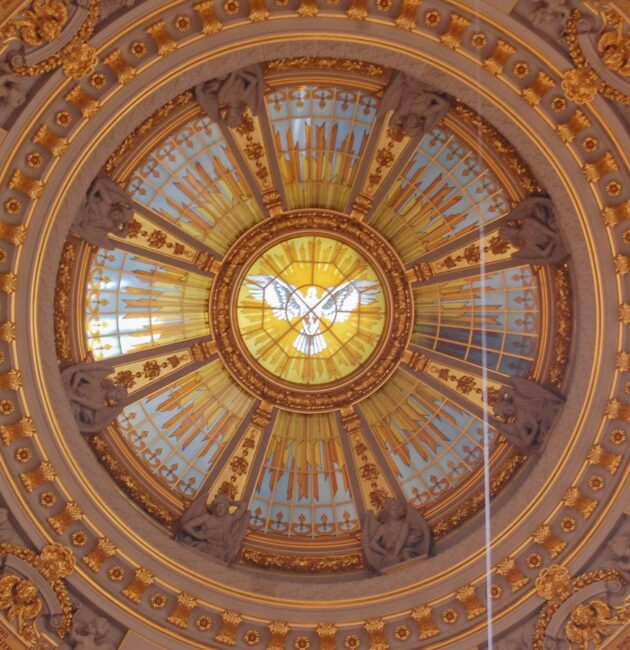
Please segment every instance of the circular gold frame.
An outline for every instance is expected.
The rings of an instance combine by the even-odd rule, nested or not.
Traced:
[[[413,299],[404,266],[394,250],[382,237],[367,225],[340,213],[321,209],[292,211],[257,224],[240,238],[232,247],[223,260],[214,282],[210,299],[210,324],[220,357],[235,380],[256,397],[286,410],[305,412],[324,412],[346,407],[367,397],[383,384],[397,368],[410,339],[413,326]],[[234,326],[236,295],[247,270],[258,256],[279,242],[293,237],[314,234],[331,237],[352,246],[366,258],[378,272],[387,302],[387,320],[381,339],[367,362],[339,381],[311,386],[303,386],[283,381],[263,369],[249,353]]]

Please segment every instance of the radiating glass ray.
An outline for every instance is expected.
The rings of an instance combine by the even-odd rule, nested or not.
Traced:
[[[379,445],[392,470],[397,477],[408,499],[418,505],[427,505],[439,498],[442,493],[458,484],[481,462],[483,445],[483,424],[481,420],[405,371],[399,370],[385,386],[372,396],[362,402],[360,408],[377,439]],[[491,440],[495,440],[496,432],[491,429]]]
[[[508,197],[494,175],[475,153],[446,127],[440,127],[427,134],[399,177],[392,185],[383,202],[376,210],[370,223],[393,244],[405,262],[410,262],[462,235],[467,233],[504,215],[509,211]]]
[[[208,304],[211,279],[206,277],[154,262],[146,258],[119,250],[109,251],[100,248],[92,260],[87,279],[85,319],[88,348],[96,360],[104,359],[185,339],[209,334],[208,315]]]
[[[335,413],[306,415],[279,411],[272,432],[271,440],[250,508],[253,514],[251,524],[262,531],[291,536],[297,535],[313,537],[347,533],[358,528],[358,518],[350,488],[346,463],[341,444],[341,432]]]
[[[375,97],[360,90],[348,90],[334,86],[292,86],[276,90],[266,97],[268,115],[271,123],[279,163],[288,203],[290,209],[316,207],[343,210],[349,200],[351,188],[375,118],[378,101]]]
[[[429,285],[419,285],[414,288],[416,312],[412,342],[416,344],[474,364],[480,367],[485,362],[488,368],[509,375],[525,376],[532,367],[537,353],[540,324],[540,297],[538,284],[530,266],[519,266],[510,269],[488,273],[482,277],[476,276]],[[485,344],[485,358],[481,353]]]
[[[218,252],[225,253],[231,244],[245,231],[260,220],[263,216],[237,165],[234,155],[228,147],[218,126],[205,117],[192,120],[163,140],[133,173],[128,188],[133,198]]]
[[[127,406],[118,419],[118,429],[140,461],[162,484],[187,497],[193,497],[201,485],[211,465],[224,445],[228,443],[252,405],[254,400],[238,386],[224,369],[220,360],[215,360],[202,368],[153,393],[147,397]]]

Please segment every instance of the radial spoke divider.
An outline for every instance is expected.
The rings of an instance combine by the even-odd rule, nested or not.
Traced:
[[[480,419],[484,419],[484,411],[488,412],[492,409],[488,406],[484,409],[483,396],[475,401],[470,394],[478,395],[477,389],[483,390],[483,381],[479,369],[469,366],[465,369],[459,365],[455,367],[450,357],[420,348],[415,349],[410,347],[405,354],[400,367],[406,372],[419,379],[439,393],[443,393],[454,403]],[[506,378],[493,372],[488,378],[492,388],[502,385]],[[460,390],[456,389],[459,382],[447,379],[453,374],[448,375],[448,371],[463,372],[458,378],[463,380],[459,383]],[[439,380],[439,374],[441,370],[444,374],[445,379]],[[494,375],[498,375],[495,380]]]
[[[481,270],[480,265],[468,266],[458,269],[456,268],[451,271],[444,271],[440,269],[436,272],[435,268],[431,263],[421,262],[407,269],[407,278],[412,286],[420,285],[427,286],[462,279],[478,277]],[[493,262],[486,262],[484,266],[485,275],[495,272],[506,270],[511,268],[515,268],[519,263],[509,257],[508,259],[500,260]]]

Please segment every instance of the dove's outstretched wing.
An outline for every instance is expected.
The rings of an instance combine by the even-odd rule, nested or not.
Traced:
[[[352,312],[356,309],[359,304],[366,305],[373,303],[376,300],[379,290],[375,288],[377,282],[366,280],[355,280],[343,283],[335,288],[330,288],[326,290],[326,296],[323,301],[321,311],[322,316],[330,320],[335,320],[335,322],[343,322],[349,318]]]
[[[292,320],[297,317],[302,315],[302,312],[308,309],[304,302],[302,301],[296,288],[280,279],[269,275],[251,275],[247,277],[247,288],[251,296],[256,300],[264,301],[273,309],[273,313],[276,318],[280,320]]]

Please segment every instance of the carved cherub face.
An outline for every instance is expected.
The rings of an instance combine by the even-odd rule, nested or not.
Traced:
[[[21,580],[16,586],[15,592],[17,601],[26,604],[32,603],[38,596],[38,590],[34,584],[27,580]]]
[[[87,633],[94,636],[96,639],[100,639],[106,635],[109,629],[109,625],[106,619],[102,617],[98,617],[90,622],[87,627]]]
[[[399,519],[403,517],[403,510],[400,503],[396,499],[392,498],[387,498],[384,503],[382,512],[386,520]]]
[[[630,537],[626,535],[618,535],[611,540],[608,544],[608,546],[613,553],[618,557],[627,558],[630,554]]]
[[[209,509],[211,513],[219,517],[223,517],[229,513],[230,501],[228,497],[223,494],[219,494],[214,500],[211,505]]]
[[[517,411],[512,399],[504,396],[496,402],[493,408],[495,415],[501,418],[506,422],[516,417]]]

